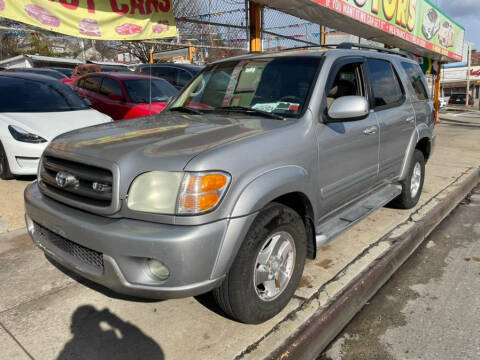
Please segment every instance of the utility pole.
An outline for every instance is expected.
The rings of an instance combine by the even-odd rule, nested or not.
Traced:
[[[467,69],[467,79],[466,98],[466,105],[468,108],[470,96],[470,82],[471,64],[471,44],[468,44],[468,50]]]

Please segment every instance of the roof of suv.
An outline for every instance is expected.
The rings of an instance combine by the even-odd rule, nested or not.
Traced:
[[[43,83],[55,85],[57,86],[62,83],[55,79],[49,76],[26,72],[7,72],[3,71],[1,72],[0,73],[0,77],[6,77],[24,80],[27,81],[35,81]]]
[[[195,72],[199,72],[204,68],[201,66],[189,64],[168,63],[155,63],[153,64],[143,64],[138,66],[138,68],[159,67],[174,67],[183,69]]]
[[[241,60],[263,58],[265,58],[295,56],[302,57],[321,57],[335,53],[341,53],[347,56],[356,56],[376,57],[385,59],[390,58],[398,58],[408,62],[418,63],[410,58],[403,56],[400,52],[397,54],[386,49],[384,50],[390,52],[381,52],[375,48],[369,49],[352,49],[319,47],[313,47],[293,49],[289,49],[272,52],[252,53],[231,58],[219,60],[219,61],[213,63],[220,63],[232,60]]]

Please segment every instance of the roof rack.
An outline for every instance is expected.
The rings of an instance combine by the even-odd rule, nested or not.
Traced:
[[[354,48],[370,50],[374,50],[380,52],[392,54],[404,57],[409,59],[413,58],[411,54],[405,51],[388,49],[376,46],[367,45],[363,44],[359,44],[347,42],[345,42],[338,45],[336,49],[350,49]]]

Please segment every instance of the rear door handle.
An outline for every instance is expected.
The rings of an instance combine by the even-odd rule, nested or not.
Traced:
[[[414,116],[410,116],[412,117],[407,117],[406,120],[408,122],[412,122],[416,119],[415,118]]]
[[[377,128],[376,126],[372,126],[372,127],[367,128],[363,130],[363,133],[366,135],[371,135],[376,134],[378,129]]]

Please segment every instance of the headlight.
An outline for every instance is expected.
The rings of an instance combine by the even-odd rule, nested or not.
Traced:
[[[128,206],[131,210],[154,213],[174,215],[194,215],[204,213],[213,209],[220,203],[227,189],[230,182],[230,175],[219,172],[192,173],[156,171],[143,174],[137,177],[132,184],[131,188],[128,195]]]
[[[9,124],[8,129],[14,139],[21,142],[34,143],[44,143],[48,141],[37,135],[28,132],[19,127],[11,125],[10,126]]]

